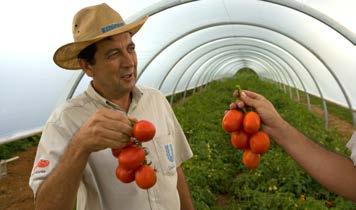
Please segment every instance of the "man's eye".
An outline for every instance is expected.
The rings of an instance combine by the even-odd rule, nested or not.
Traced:
[[[130,53],[131,52],[135,51],[135,46],[130,46],[129,49]]]
[[[115,51],[111,53],[108,55],[108,58],[111,58],[116,56],[120,53],[117,51]]]

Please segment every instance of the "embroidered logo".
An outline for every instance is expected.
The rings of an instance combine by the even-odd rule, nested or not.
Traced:
[[[110,24],[105,26],[101,28],[102,33],[105,33],[115,29],[124,25],[126,24],[122,21],[121,22],[115,23]]]
[[[48,167],[50,162],[48,161],[50,160],[40,159],[35,165],[32,171],[32,175],[33,174],[45,173],[46,172],[45,168]]]
[[[45,168],[46,167],[49,165],[49,160],[40,159],[37,164],[37,167],[41,168]]]
[[[169,161],[172,162],[174,161],[174,157],[172,144],[168,144],[164,145],[164,147],[166,152],[166,156]]]

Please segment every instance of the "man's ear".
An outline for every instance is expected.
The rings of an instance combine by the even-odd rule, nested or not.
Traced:
[[[93,77],[94,72],[93,69],[92,65],[90,65],[87,61],[83,59],[79,59],[79,64],[80,66],[86,74],[87,76],[92,77]]]

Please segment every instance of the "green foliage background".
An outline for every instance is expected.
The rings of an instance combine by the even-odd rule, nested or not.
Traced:
[[[224,110],[228,109],[229,105],[235,99],[232,95],[237,83],[244,89],[252,90],[263,95],[271,101],[282,116],[291,124],[296,127],[307,136],[323,145],[330,150],[349,156],[349,152],[345,146],[345,140],[337,132],[325,130],[323,120],[307,110],[306,106],[291,100],[276,84],[261,80],[252,71],[242,70],[232,79],[213,82],[205,89],[191,96],[185,101],[174,106],[175,113],[183,128],[194,153],[194,157],[183,165],[187,180],[190,186],[196,209],[247,209],[251,210],[278,209],[298,209],[309,210],[328,209],[324,202],[328,201],[333,203],[333,209],[356,209],[356,205],[328,191],[322,187],[307,174],[279,147],[272,142],[272,146],[268,153],[264,154],[261,159],[261,163],[257,169],[251,171],[244,168],[241,162],[242,152],[232,148],[229,135],[222,130],[221,126]],[[314,103],[320,103],[315,98]]]
[[[224,112],[234,100],[232,94],[235,89],[235,85],[239,84],[242,88],[254,91],[263,95],[271,101],[283,118],[311,139],[316,141],[330,150],[346,156],[351,155],[344,144],[348,139],[339,135],[334,129],[325,130],[323,120],[307,110],[306,106],[292,100],[275,84],[268,81],[260,80],[256,74],[248,70],[241,70],[234,78],[212,82],[203,90],[191,95],[187,100],[180,101],[174,105],[174,110],[183,128],[194,153],[193,158],[182,165],[193,197],[195,208],[200,210],[215,210],[219,209],[232,210],[283,210],[290,209],[311,210],[328,209],[325,204],[326,201],[333,203],[332,209],[344,210],[356,209],[356,204],[332,193],[323,188],[307,174],[279,147],[272,142],[270,151],[263,155],[259,167],[254,170],[247,170],[241,163],[242,152],[234,149],[230,144],[230,137],[221,129],[221,122]],[[37,145],[39,140],[39,134],[16,142],[0,145],[0,159],[10,158],[16,152]],[[340,118],[350,122],[351,116],[349,110],[328,102],[329,111]],[[320,99],[312,96],[311,101],[313,105],[320,106]]]

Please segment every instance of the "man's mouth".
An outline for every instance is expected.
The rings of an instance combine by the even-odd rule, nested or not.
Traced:
[[[120,77],[123,79],[130,79],[135,75],[132,73],[130,74],[126,74]]]

